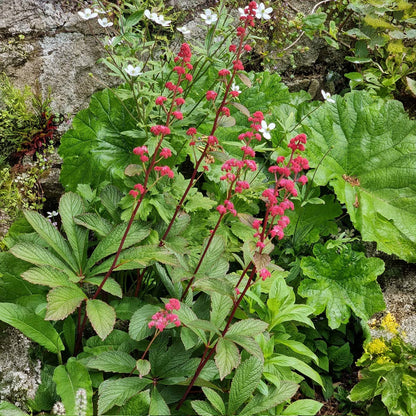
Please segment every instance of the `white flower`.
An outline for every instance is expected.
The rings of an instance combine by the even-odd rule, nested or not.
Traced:
[[[261,127],[259,130],[260,134],[261,132],[263,136],[266,140],[270,140],[271,139],[271,135],[270,133],[275,127],[275,123],[269,123],[271,124],[267,125],[266,121],[262,120],[261,123]]]
[[[65,408],[63,403],[58,401],[58,402],[55,403],[52,409],[52,414],[55,415],[66,415],[66,413]]]
[[[231,89],[231,91],[236,92],[240,94],[241,92],[240,88],[237,84],[233,83]]]
[[[98,16],[98,14],[97,12],[93,12],[90,8],[87,8],[82,11],[78,11],[79,16],[83,19],[85,20],[89,20],[94,18]]]
[[[321,93],[324,100],[331,103],[335,103],[335,100],[331,98],[331,94],[328,92],[323,91],[325,90],[321,90]]]
[[[159,15],[155,21],[158,24],[163,25],[161,26],[168,27],[170,25],[171,21],[169,20],[163,20],[165,19],[163,15]]]
[[[103,19],[98,19],[98,23],[103,27],[106,28],[104,27],[109,27],[113,25],[113,22],[109,21],[108,20],[105,16]]]
[[[109,46],[114,46],[114,43],[116,39],[115,35],[114,37],[109,38],[106,43]]]
[[[256,18],[259,19],[263,18],[263,19],[267,20],[271,18],[270,13],[274,12],[272,11],[274,10],[270,7],[266,8],[264,4],[262,3],[260,3],[257,8],[256,11]]]
[[[59,214],[58,212],[53,210],[54,211],[48,212],[47,213],[47,218],[50,218],[58,216]]]
[[[218,18],[217,14],[213,13],[212,10],[208,9],[205,9],[203,14],[200,15],[200,17],[204,20],[207,25],[210,25],[214,23],[218,20]]]
[[[247,17],[247,15],[245,11],[245,9],[239,8],[238,9],[238,10],[240,17]]]
[[[145,17],[149,19],[150,20],[155,21],[159,18],[158,17],[157,13],[153,13],[149,11],[151,10],[146,9],[144,12]]]
[[[177,30],[183,34],[183,35],[187,35],[191,33],[191,31],[185,26],[181,26],[183,27],[177,27]]]
[[[135,77],[140,75],[144,72],[141,72],[141,67],[139,66],[134,67],[134,66],[130,64],[124,69],[127,74],[133,77]]]

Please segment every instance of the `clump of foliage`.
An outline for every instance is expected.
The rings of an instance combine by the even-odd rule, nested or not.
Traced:
[[[0,152],[3,164],[6,162],[15,162],[20,159],[25,155],[32,155],[52,140],[56,127],[54,120],[54,116],[51,112],[49,106],[50,99],[43,100],[39,93],[33,93],[27,85],[22,91],[13,86],[10,80],[4,73],[0,78]]]
[[[367,403],[369,414],[386,415],[392,415],[399,414],[409,416],[413,415],[416,404],[416,352],[415,347],[405,341],[406,334],[402,333],[393,315],[388,312],[382,320],[377,332],[365,346],[363,356],[357,361],[357,365],[361,367],[360,374],[360,381],[352,389],[349,398],[353,401],[363,401]]]

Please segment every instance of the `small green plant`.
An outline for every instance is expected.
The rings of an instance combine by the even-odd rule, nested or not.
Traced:
[[[362,369],[359,374],[360,381],[352,389],[349,398],[353,401],[365,401],[368,405],[368,411],[370,415],[397,415],[412,416],[416,407],[416,348],[405,341],[405,334],[401,332],[394,316],[388,313],[382,320],[377,334],[365,345],[363,356],[356,362]]]
[[[23,91],[13,86],[7,75],[0,75],[0,153],[3,159],[3,165],[5,161],[13,164],[20,160],[24,155],[32,155],[52,140],[56,127],[54,116],[49,108],[50,98],[43,100],[38,92],[32,92],[30,88],[26,86]]]

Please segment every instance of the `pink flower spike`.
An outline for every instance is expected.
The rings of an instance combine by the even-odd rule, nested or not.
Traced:
[[[206,98],[209,102],[211,99],[213,102],[216,98],[217,97],[217,93],[214,91],[207,91],[206,96]]]
[[[175,101],[176,105],[179,106],[183,105],[185,102],[185,100],[183,98],[179,97],[180,98],[176,98]]]
[[[134,189],[136,189],[138,191],[142,194],[144,193],[144,188],[142,184],[136,184],[134,185]]]
[[[166,159],[172,156],[172,153],[170,149],[168,148],[163,148],[160,152],[160,156]]]
[[[131,195],[135,198],[137,198],[138,194],[138,192],[134,190],[130,190],[129,193]]]
[[[175,111],[172,113],[175,118],[179,120],[182,120],[183,118],[183,114],[179,111]]]
[[[148,153],[148,149],[147,146],[141,146],[137,147],[133,149],[133,153],[137,155],[143,155],[144,153]]]
[[[258,230],[261,224],[262,224],[262,220],[256,219],[258,220],[254,220],[252,224],[252,227],[257,230]]]
[[[218,207],[216,208],[218,212],[222,215],[224,215],[227,211],[227,210],[224,205],[218,205],[220,206],[216,206]]]
[[[148,156],[144,155],[143,154],[140,158],[140,160],[144,163],[148,161],[149,160]]]
[[[264,268],[260,270],[259,275],[262,279],[263,281],[267,279],[267,278],[271,276],[271,273],[265,268]]]
[[[180,308],[180,301],[174,298],[170,298],[172,299],[169,299],[169,302],[173,309],[175,310],[179,310]]]
[[[229,70],[227,69],[223,69],[219,71],[218,74],[220,76],[226,76],[231,74]]]
[[[216,145],[218,144],[218,140],[217,137],[213,136],[209,136],[208,139],[208,144],[211,145]]]
[[[155,101],[156,105],[163,105],[163,104],[167,99],[167,97],[162,96],[158,96],[160,97],[157,97]]]
[[[187,135],[192,136],[197,134],[197,132],[196,128],[191,127],[191,128],[188,129],[186,133]]]
[[[300,184],[304,185],[308,182],[308,178],[304,175],[303,175],[299,178],[298,178],[297,182],[302,183]]]

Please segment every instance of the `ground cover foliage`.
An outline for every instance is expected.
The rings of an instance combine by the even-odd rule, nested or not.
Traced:
[[[206,32],[204,41],[190,45],[185,41],[189,28],[176,26],[181,35],[169,48],[164,41],[172,27],[161,5],[124,1],[123,6],[104,2],[79,12],[82,19],[109,30],[102,42],[109,56],[101,61],[122,81],[119,87],[94,93],[89,107],[77,113],[58,150],[63,160],[61,181],[67,193],[61,197],[54,222],[37,211],[25,210],[4,239],[7,250],[0,253],[0,319],[34,341],[33,353],[42,363],[38,389],[25,402],[0,389],[0,412],[7,414],[126,415],[316,415],[329,398],[338,397],[342,414],[413,415],[416,403],[415,350],[406,343],[393,317],[387,314],[372,337],[367,321],[386,306],[376,278],[384,272],[384,261],[366,256],[364,241],[376,242],[378,249],[414,263],[416,248],[415,159],[416,122],[410,119],[400,102],[376,95],[373,87],[315,101],[305,92],[290,93],[277,73],[244,71],[256,40],[251,31],[269,21],[274,9],[252,2],[230,14],[225,3],[204,11],[200,18]],[[334,390],[341,379],[352,376],[354,363],[363,368],[359,383]]]

